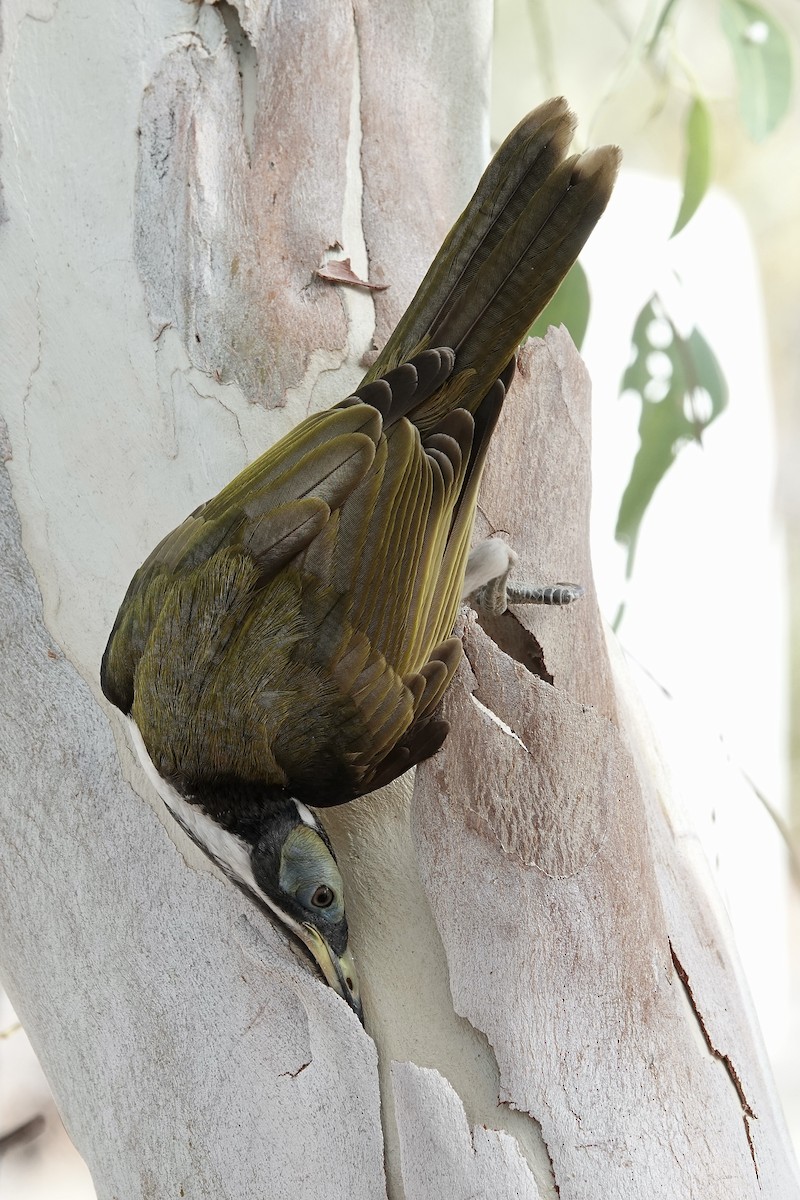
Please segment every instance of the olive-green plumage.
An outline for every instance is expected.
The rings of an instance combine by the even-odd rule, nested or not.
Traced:
[[[134,718],[158,772],[187,792],[198,782],[232,777],[279,786],[316,805],[337,804],[383,783],[437,748],[446,731],[430,718],[458,662],[458,647],[450,638],[460,598],[482,465],[520,342],[572,263],[606,204],[618,164],[613,147],[565,159],[574,124],[563,100],[546,103],[522,122],[498,151],[465,211],[446,240],[407,312],[354,397],[301,423],[160,543],[136,574],[120,610],[103,660],[102,683],[106,696]]]
[[[100,670],[104,694],[135,722],[132,734],[145,766],[173,815],[229,876],[280,919],[308,948],[328,981],[360,1015],[339,873],[325,831],[308,807],[340,804],[391,780],[438,749],[448,730],[434,713],[460,659],[460,645],[451,635],[461,597],[482,468],[522,339],[569,269],[608,201],[619,157],[612,147],[565,159],[574,121],[563,100],[553,100],[527,116],[499,149],[392,336],[353,397],[302,422],[161,542],[133,577],[112,630]]]

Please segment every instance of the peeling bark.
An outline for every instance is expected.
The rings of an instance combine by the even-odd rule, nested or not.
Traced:
[[[453,1200],[471,1200],[475,1197],[503,1194],[518,1200],[538,1200],[541,1194],[530,1170],[514,1139],[502,1131],[479,1125],[469,1129],[461,1102],[445,1078],[436,1071],[417,1067],[410,1063],[395,1063],[392,1067],[392,1079],[399,1121],[405,1200],[427,1200],[437,1195]]]
[[[498,1060],[502,1101],[530,1115],[541,1127],[561,1197],[797,1195],[788,1144],[764,1055],[726,934],[669,821],[670,798],[649,733],[637,717],[621,663],[612,664],[594,606],[588,549],[589,388],[564,332],[553,331],[528,351],[530,385],[510,397],[480,505],[484,513],[499,513],[504,496],[514,495],[510,536],[536,582],[567,577],[585,584],[588,597],[562,612],[536,612],[532,621],[554,675],[552,686],[494,645],[473,619],[466,622],[466,663],[445,700],[445,715],[460,734],[418,772],[412,826],[421,874],[445,948],[455,1010],[487,1037]],[[691,973],[675,950],[676,939],[692,951]],[[553,448],[571,446],[574,458],[552,459]],[[529,445],[535,441],[542,466],[533,489],[536,463]],[[697,971],[698,993],[688,982]],[[457,878],[457,890],[441,885]]]
[[[356,40],[350,5],[343,0],[318,0],[300,5],[276,3],[251,9],[253,120],[245,120],[245,80],[231,42],[233,30],[209,45],[203,30],[184,40],[166,57],[146,91],[141,113],[136,218],[136,252],[153,327],[175,326],[195,367],[223,383],[236,382],[248,399],[271,407],[285,404],[287,391],[302,382],[313,354],[327,355],[331,365],[340,366],[347,352],[347,325],[341,297],[315,276],[328,251],[344,245],[343,219],[350,98]]]

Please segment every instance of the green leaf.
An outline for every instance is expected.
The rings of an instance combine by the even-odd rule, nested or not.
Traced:
[[[731,46],[740,89],[739,100],[740,113],[750,135],[757,141],[763,140],[778,124],[785,115],[791,98],[792,70],[790,46],[786,33],[772,15],[750,0],[722,0],[721,16],[722,28]]]
[[[712,127],[709,109],[700,97],[695,97],[688,112],[685,129],[686,152],[683,194],[680,209],[670,237],[674,236],[687,224],[698,208],[708,188],[711,177],[711,143]]]
[[[529,330],[529,336],[544,337],[549,327],[565,324],[577,348],[581,349],[587,328],[590,308],[590,296],[587,278],[580,262],[576,262],[567,274],[555,294]]]
[[[683,445],[692,440],[700,442],[704,431],[727,405],[727,386],[713,351],[696,328],[687,338],[681,337],[666,313],[658,296],[654,295],[639,314],[632,335],[633,358],[623,377],[621,391],[632,390],[638,394],[642,405],[639,426],[640,444],[620,506],[615,534],[617,541],[628,547],[627,574],[631,574],[642,519],[657,487],[671,466]]]

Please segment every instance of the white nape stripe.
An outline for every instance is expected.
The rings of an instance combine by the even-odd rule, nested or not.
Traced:
[[[145,773],[174,819],[188,835],[230,879],[266,905],[284,925],[291,929],[300,940],[310,946],[308,931],[270,898],[257,884],[254,878],[250,858],[250,850],[246,843],[217,824],[199,808],[191,804],[158,772],[149,755],[138,727],[132,719],[128,718],[130,736]],[[301,819],[315,828],[319,828],[309,809],[295,800]]]
[[[250,859],[250,849],[244,841],[222,828],[199,808],[191,804],[166,780],[161,776],[149,756],[141,734],[134,721],[129,718],[130,736],[146,774],[173,817],[184,830],[208,855],[231,878],[247,887],[269,904],[269,900],[258,887],[254,879]]]
[[[300,801],[292,797],[292,801],[302,822],[307,826],[319,833],[320,827],[319,823],[309,808]]]
[[[477,708],[486,715],[508,735],[515,739],[527,752],[527,748],[522,740],[513,729],[495,713],[485,705],[473,694],[471,694],[471,699]]]

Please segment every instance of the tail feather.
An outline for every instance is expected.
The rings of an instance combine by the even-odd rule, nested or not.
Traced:
[[[527,205],[530,195],[536,192],[565,154],[574,133],[575,119],[563,97],[545,102],[525,117],[507,137],[485,171],[472,198],[446,238],[407,310],[363,382],[373,381],[412,356],[418,347],[435,344],[429,336],[430,331],[471,283],[486,259]]]
[[[473,197],[442,246],[407,311],[360,387],[370,383],[427,348],[449,348],[455,352],[455,366],[445,381],[406,413],[425,435],[453,407],[463,407],[474,413],[516,352],[533,322],[549,301],[582,248],[609,199],[620,160],[616,147],[604,147],[565,159],[574,128],[574,118],[562,97],[546,102],[527,116],[503,143],[484,174]]]
[[[527,206],[483,264],[470,289],[462,291],[432,329],[430,337],[437,346],[448,346],[456,350],[456,373],[471,368],[499,375],[537,316],[552,297],[565,274],[579,254],[607,202],[616,173],[617,157],[613,150],[606,154],[576,155],[560,164],[531,198]]]

